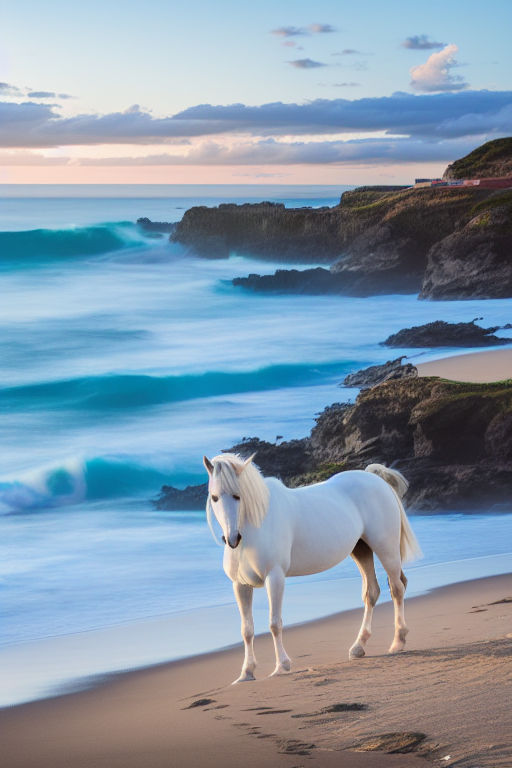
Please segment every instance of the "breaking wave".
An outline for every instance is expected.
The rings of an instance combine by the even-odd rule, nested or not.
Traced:
[[[70,259],[79,257],[94,256],[119,250],[128,247],[134,247],[148,241],[132,222],[116,222],[93,226],[58,229],[39,229],[24,231],[0,231],[0,264],[11,266],[15,263],[37,263],[38,261]]]
[[[349,360],[342,363],[274,365],[251,371],[231,372],[212,372],[174,376],[159,376],[127,374],[92,376],[12,387],[0,389],[0,403],[17,410],[60,409],[117,411],[216,396],[256,391],[266,391],[292,387],[300,387],[338,380],[354,366]]]

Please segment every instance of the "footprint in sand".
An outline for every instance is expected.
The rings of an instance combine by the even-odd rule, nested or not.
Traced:
[[[186,707],[182,708],[184,710],[192,709],[200,707],[205,707],[211,704],[216,703],[216,700],[208,698],[202,698],[196,700]]]
[[[330,714],[359,711],[364,711],[369,709],[369,704],[355,702],[353,703],[348,703],[342,702],[343,703],[338,703],[327,706],[316,712],[296,714],[291,716],[293,718],[310,718]]]

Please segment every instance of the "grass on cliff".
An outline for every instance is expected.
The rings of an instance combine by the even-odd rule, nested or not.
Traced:
[[[432,413],[447,405],[456,403],[477,396],[494,401],[501,400],[501,409],[505,412],[512,411],[512,379],[486,383],[460,382],[438,377],[422,377],[423,381],[441,384],[444,388],[420,403],[423,414]]]
[[[502,165],[504,172],[499,175],[506,175],[512,172],[512,137],[490,141],[482,145],[464,157],[457,160],[448,167],[450,177],[455,179],[476,178],[496,175],[496,165]]]
[[[512,214],[512,189],[502,192],[500,192],[478,203],[472,207],[471,212],[474,216],[482,212],[491,210],[498,207],[504,207]]]

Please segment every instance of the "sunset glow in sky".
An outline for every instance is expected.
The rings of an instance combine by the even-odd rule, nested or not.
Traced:
[[[403,183],[418,175],[439,175],[448,163],[489,139],[512,134],[512,55],[511,51],[512,3],[508,0],[434,0],[421,4],[395,0],[358,3],[318,0],[314,5],[298,0],[261,0],[256,5],[228,0],[190,2],[93,0],[72,7],[63,0],[18,0],[3,9],[0,41],[0,183],[237,183],[322,184]]]

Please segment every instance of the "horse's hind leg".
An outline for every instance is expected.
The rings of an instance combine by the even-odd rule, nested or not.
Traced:
[[[234,683],[254,680],[254,672],[256,665],[256,661],[253,648],[254,628],[252,612],[253,587],[234,582],[233,587],[241,617],[241,633],[244,641],[245,653],[244,661],[240,676]]]
[[[399,553],[393,556],[388,556],[377,553],[381,562],[387,573],[390,590],[394,605],[394,638],[388,652],[395,653],[402,651],[405,645],[406,637],[409,631],[405,621],[404,608],[404,599],[407,580],[402,570],[400,557]]]
[[[361,538],[357,543],[351,555],[358,567],[361,574],[363,584],[362,597],[365,607],[363,619],[359,633],[349,652],[349,659],[362,658],[365,654],[365,646],[371,634],[371,626],[373,609],[379,597],[380,591],[375,572],[373,551]]]
[[[265,581],[269,602],[269,617],[270,629],[273,637],[276,659],[276,666],[271,676],[285,673],[291,670],[291,662],[284,648],[282,640],[282,605],[285,581],[285,577],[281,568],[275,567],[268,575]]]

